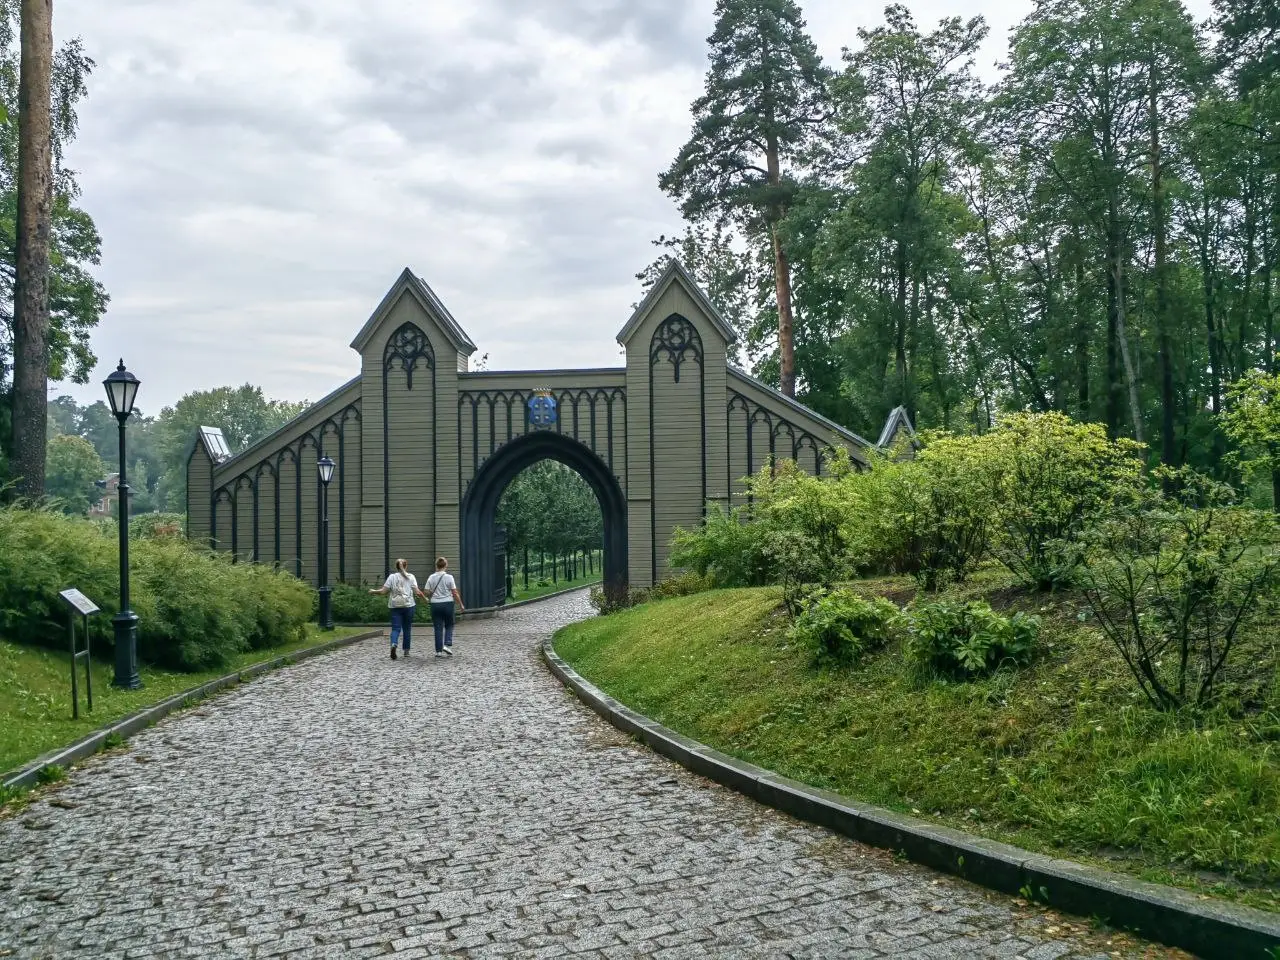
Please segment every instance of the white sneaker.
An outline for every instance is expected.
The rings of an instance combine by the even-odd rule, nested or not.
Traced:
[[[445,646],[443,651],[445,656],[450,657],[454,656],[451,646]]]
[[[441,658],[445,655],[442,652],[438,651],[435,652],[435,657],[437,658]]]

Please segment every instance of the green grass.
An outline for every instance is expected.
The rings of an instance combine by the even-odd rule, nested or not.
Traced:
[[[65,653],[0,640],[0,772],[8,771],[52,749],[71,743],[99,728],[192,687],[257,663],[360,632],[352,628],[340,628],[327,633],[310,626],[305,638],[294,643],[265,650],[252,651],[235,657],[228,666],[199,673],[172,672],[143,666],[141,673],[143,688],[127,692],[110,686],[114,668],[105,660],[93,662],[94,710],[86,712],[83,665],[78,666],[82,716],[73,721],[71,712],[69,655]]]
[[[809,651],[789,644],[775,589],[718,591],[657,603],[567,627],[556,636],[556,650],[584,676],[627,705],[722,751],[814,785],[1032,849],[1078,859],[1280,911],[1280,695],[1274,678],[1236,713],[1165,715],[1144,706],[1112,648],[1078,619],[1078,603],[1070,597],[1024,597],[987,571],[964,593],[985,593],[995,606],[1033,610],[1044,619],[1038,656],[1030,667],[976,682],[919,684],[907,675],[898,642],[851,669],[816,669]],[[1273,623],[1250,640],[1241,662],[1276,661],[1276,630]],[[858,589],[904,602],[915,592],[907,580],[860,583]]]
[[[548,579],[539,585],[532,570],[528,590],[523,587],[523,573],[518,570],[513,581],[514,594],[509,603],[534,599],[561,591],[577,587],[585,587],[600,582],[602,575],[597,557],[595,571],[583,574],[572,580],[559,579],[555,584]]]

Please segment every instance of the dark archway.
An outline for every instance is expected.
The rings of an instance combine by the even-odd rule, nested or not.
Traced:
[[[480,467],[469,486],[460,508],[462,593],[468,604],[478,607],[491,606],[500,586],[494,563],[497,508],[504,490],[523,470],[543,460],[555,460],[576,471],[592,488],[601,509],[603,524],[603,576],[606,586],[612,589],[625,588],[628,579],[627,522],[626,498],[617,480],[604,462],[588,446],[562,434],[538,431],[512,440],[494,452]]]

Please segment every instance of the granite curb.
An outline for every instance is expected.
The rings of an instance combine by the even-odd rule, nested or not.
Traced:
[[[1273,960],[1280,948],[1280,915],[1239,905],[1204,899],[1193,893],[1026,850],[881,808],[807,785],[727,755],[684,736],[624,706],[579,675],[555,652],[552,637],[543,642],[542,655],[552,673],[592,710],[620,730],[639,739],[656,752],[705,777],[792,816],[836,831],[861,843],[899,853],[911,861],[1008,894],[1019,895],[1055,909],[1096,919],[1164,944],[1185,949],[1209,960]]]
[[[13,789],[34,787],[39,781],[40,771],[49,766],[69,767],[101,751],[110,737],[127,738],[179,709],[280,667],[291,665],[331,651],[382,635],[383,629],[337,639],[263,661],[183,691],[94,732],[70,745],[46,753],[4,775],[0,787]]]

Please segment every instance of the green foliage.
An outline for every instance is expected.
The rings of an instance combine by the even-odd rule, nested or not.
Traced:
[[[138,638],[139,655],[150,663],[189,671],[222,665],[242,651],[289,643],[300,636],[311,613],[312,592],[306,584],[269,567],[244,563],[234,564],[225,556],[198,549],[183,539],[159,538],[131,542],[131,605],[140,618]],[[64,642],[67,614],[58,592],[76,586],[103,609],[97,620],[94,648],[110,647],[112,637],[105,625],[119,607],[118,551],[115,526],[14,506],[0,509],[0,600],[0,634],[17,642],[60,645]]]
[[[506,529],[508,554],[522,563],[525,550],[532,554],[544,554],[550,557],[562,557],[574,551],[598,549],[603,541],[603,524],[601,511],[596,496],[585,480],[573,470],[555,461],[545,460],[521,472],[504,491],[498,507],[497,520]]]
[[[707,577],[694,572],[688,572],[663,580],[649,588],[618,589],[609,585],[593,586],[589,594],[589,602],[601,616],[607,615],[657,600],[668,599],[696,594],[713,588],[715,584]]]
[[[66,772],[60,765],[54,764],[49,764],[40,768],[37,772],[37,782],[42,785],[47,785],[63,781],[66,777]]]
[[[1101,631],[1112,641],[1148,701],[1157,708],[1174,709],[1190,703],[1205,707],[1220,694],[1220,681],[1228,675],[1238,636],[1260,617],[1267,594],[1280,582],[1280,555],[1276,554],[1278,528],[1273,514],[1237,507],[1230,489],[1184,472],[1172,478],[1180,493],[1175,497],[1152,493],[1141,503],[1115,511],[1088,535],[1084,576],[1085,594]]]
[[[966,441],[974,445],[976,456],[987,461],[986,474],[993,485],[990,501],[994,524],[993,553],[1025,584],[1041,589],[1070,584],[1078,563],[1078,554],[1070,545],[1102,516],[1133,501],[1144,488],[1142,447],[1128,440],[1110,440],[1100,424],[1078,424],[1059,412],[1014,414],[1001,418],[989,434]]]
[[[988,466],[970,438],[934,435],[914,459],[886,456],[873,457],[869,470],[844,476],[838,483],[847,489],[847,498],[857,507],[851,512],[856,566],[865,571],[905,573],[913,575],[924,589],[936,590],[950,582],[963,582],[987,553],[992,506]]]
[[[361,585],[337,584],[332,587],[331,599],[332,615],[336,623],[355,624],[378,624],[389,620],[389,611],[387,597],[369,593],[370,585]],[[417,602],[415,606],[414,621],[429,623],[431,618],[428,604]]]
[[[812,142],[825,109],[825,83],[829,72],[823,65],[812,40],[806,35],[801,11],[793,0],[717,0],[715,29],[709,40],[711,62],[703,94],[690,106],[695,124],[690,138],[659,182],[663,190],[681,201],[685,215],[696,221],[709,215],[772,219],[787,202],[792,187],[776,169],[790,166]]]
[[[869,652],[884,647],[897,635],[902,623],[901,611],[891,602],[883,598],[868,599],[847,590],[817,591],[808,601],[800,615],[789,628],[788,637],[812,650],[816,661],[821,664],[848,665],[856,662]]]
[[[105,474],[103,462],[90,442],[79,436],[55,435],[48,442],[46,460],[46,494],[59,501],[59,506],[68,514],[85,515],[93,501],[98,500],[98,492],[94,482],[102,480]]]
[[[51,208],[49,301],[50,325],[48,342],[49,379],[86,383],[96,360],[90,346],[90,336],[109,303],[104,289],[89,271],[100,263],[101,239],[91,218],[75,205],[80,193],[74,171],[62,164],[64,153],[77,134],[77,107],[85,95],[93,64],[78,37],[62,45],[54,54],[52,66],[52,145],[56,164]],[[12,348],[12,307],[16,277],[16,242],[20,39],[19,34],[20,4],[15,0],[0,0],[0,106],[13,122],[0,123],[0,305],[0,387],[9,386]],[[0,432],[5,447],[11,439],[7,430]]]
[[[771,581],[773,570],[767,550],[764,524],[750,523],[744,508],[725,509],[721,504],[708,504],[706,516],[701,526],[693,531],[677,527],[674,533],[669,561],[672,568],[689,570],[706,577],[718,587],[762,586]]]
[[[185,536],[186,515],[177,513],[149,513],[130,517],[130,536],[134,539],[179,538]]]
[[[1039,618],[1018,612],[1009,618],[997,613],[984,601],[935,601],[912,608],[908,615],[908,635],[905,651],[908,662],[920,676],[936,676],[963,680],[992,673],[1004,665],[1025,665],[1031,658],[1040,625]]]
[[[1223,431],[1236,447],[1230,457],[1250,479],[1261,474],[1269,476],[1280,471],[1280,374],[1252,370],[1228,389],[1228,406],[1221,418]]]

